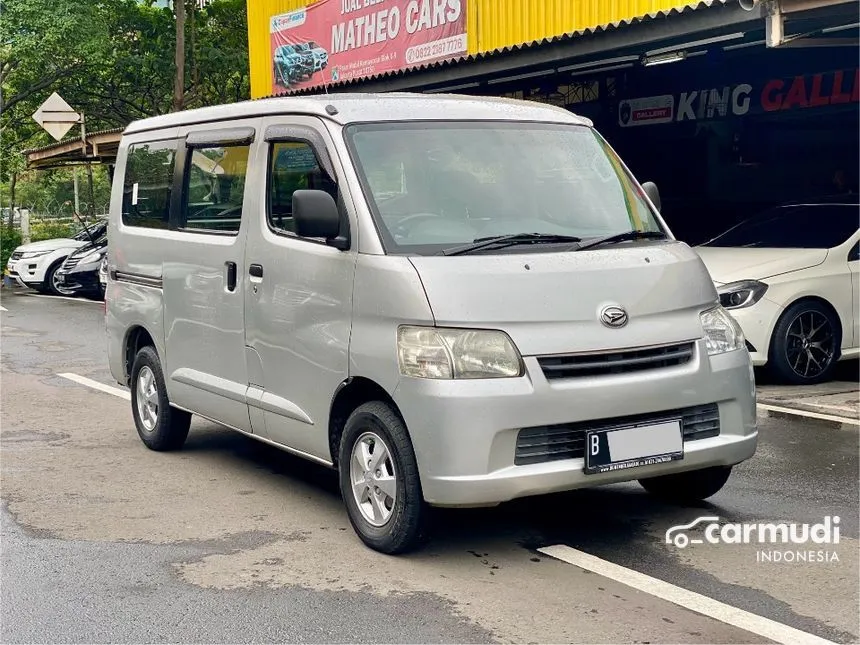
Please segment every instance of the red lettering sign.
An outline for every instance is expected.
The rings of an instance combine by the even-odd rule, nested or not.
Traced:
[[[320,87],[328,83],[373,76],[381,73],[404,69],[463,55],[467,52],[466,21],[466,0],[321,0],[309,6],[289,13],[270,17],[270,39],[273,76],[273,93],[302,88]]]
[[[810,95],[809,104],[810,107],[817,107],[827,105],[830,103],[830,97],[821,95],[822,89],[823,74],[816,74],[812,80],[812,87]]]
[[[633,118],[635,121],[659,119],[666,119],[672,116],[672,109],[667,107],[665,108],[658,108],[633,111]]]
[[[835,104],[846,104],[852,102],[860,102],[860,68],[854,72],[853,85],[849,93],[846,83],[846,75],[844,71],[837,71],[833,73],[831,84],[826,82],[828,74],[816,74],[811,77],[798,76],[794,78],[787,92],[782,92],[786,83],[780,79],[771,80],[764,87],[761,94],[761,103],[763,110],[768,112],[798,108],[818,107]],[[824,91],[829,85],[830,93]]]
[[[785,110],[795,106],[804,107],[808,107],[808,100],[806,94],[805,80],[803,76],[797,76],[794,80],[787,94],[781,109]]]
[[[784,86],[784,82],[779,79],[775,79],[766,84],[762,91],[761,102],[763,109],[768,112],[782,109],[783,94],[781,92]]]

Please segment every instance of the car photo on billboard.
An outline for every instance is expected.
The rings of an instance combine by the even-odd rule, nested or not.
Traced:
[[[310,78],[314,72],[314,55],[306,50],[300,49],[297,45],[288,44],[277,47],[273,57],[273,75],[275,84],[288,88]]]

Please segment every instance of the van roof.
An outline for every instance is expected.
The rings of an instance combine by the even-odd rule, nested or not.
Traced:
[[[592,126],[591,121],[559,107],[530,101],[493,97],[479,97],[449,94],[394,93],[332,93],[312,96],[267,98],[195,109],[148,118],[132,122],[126,129],[124,134],[202,123],[281,114],[300,114],[324,117],[340,124],[371,121],[449,120],[500,120],[557,122]]]

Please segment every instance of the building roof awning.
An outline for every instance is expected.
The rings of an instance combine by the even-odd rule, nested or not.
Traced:
[[[79,138],[72,138],[38,148],[23,151],[27,164],[27,169],[45,169],[87,163],[105,163],[112,164],[115,160],[119,144],[124,128],[111,129],[93,132],[86,135],[86,143]]]
[[[327,88],[314,87],[285,93],[291,95],[318,94],[328,90],[374,92],[379,91],[412,91],[421,89],[454,91],[476,85],[478,80],[496,82],[501,76],[513,81],[519,73],[526,79],[532,70],[549,72],[578,68],[598,70],[596,66],[611,56],[638,56],[650,49],[682,48],[689,44],[701,44],[710,38],[721,39],[731,34],[748,41],[762,37],[768,10],[763,2],[755,3],[752,9],[746,8],[737,0],[700,0],[681,7],[651,13],[643,16],[459,58],[432,63],[423,66],[329,84]],[[819,30],[847,20],[856,24],[856,3],[849,0],[779,0],[790,6],[793,21],[803,21],[803,31]]]

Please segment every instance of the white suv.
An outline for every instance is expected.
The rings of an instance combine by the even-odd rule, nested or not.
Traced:
[[[73,292],[63,285],[56,274],[63,262],[73,251],[90,242],[90,237],[94,239],[103,234],[106,228],[106,222],[100,221],[70,238],[60,238],[21,245],[13,252],[7,264],[7,274],[20,284],[38,291],[55,295],[69,295]]]

